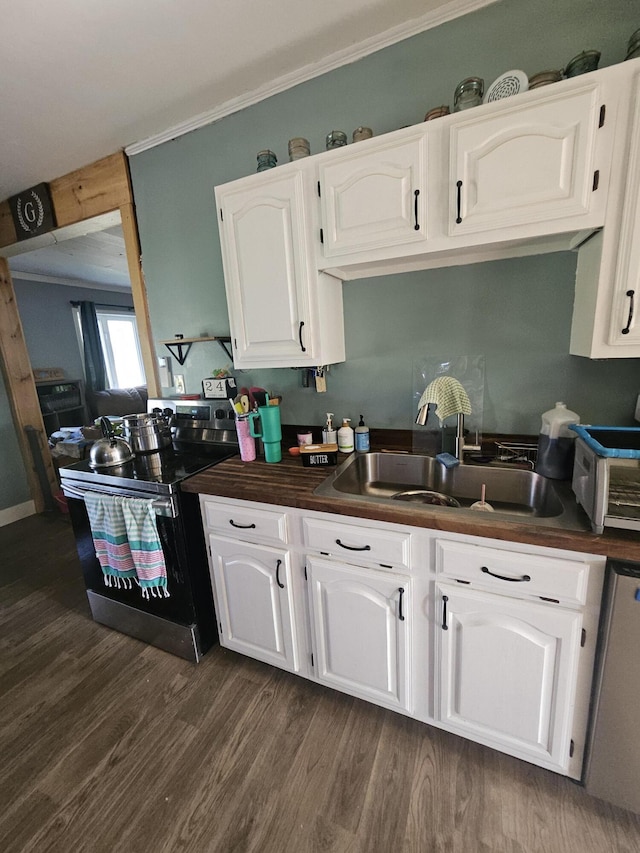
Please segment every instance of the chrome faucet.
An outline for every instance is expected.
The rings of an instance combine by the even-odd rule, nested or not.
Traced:
[[[465,444],[464,433],[464,414],[458,412],[457,417],[455,444],[455,454],[457,459],[462,463],[464,462],[464,452],[477,451],[481,451],[481,445],[477,443],[475,444]],[[478,439],[476,432],[476,443]]]

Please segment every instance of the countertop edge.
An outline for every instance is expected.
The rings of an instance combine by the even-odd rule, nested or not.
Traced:
[[[430,530],[475,536],[504,541],[572,551],[640,562],[640,536],[634,532],[608,529],[602,534],[596,534],[588,530],[576,531],[493,518],[484,514],[476,520],[448,514],[439,509],[406,506],[398,507],[349,499],[342,500],[314,495],[314,489],[334,471],[334,467],[311,469],[302,466],[299,459],[283,457],[282,463],[272,464],[261,462],[246,463],[235,457],[188,478],[180,484],[183,491],[237,500],[243,500],[390,523]]]

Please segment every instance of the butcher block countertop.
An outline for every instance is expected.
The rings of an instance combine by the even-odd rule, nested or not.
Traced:
[[[589,531],[585,515],[585,531],[575,531],[529,524],[525,521],[508,521],[485,512],[471,519],[440,508],[416,507],[406,503],[394,505],[372,503],[351,499],[328,498],[314,495],[314,489],[335,470],[334,466],[317,468],[303,467],[300,458],[287,455],[285,448],[281,463],[271,464],[260,461],[245,463],[238,457],[234,457],[189,478],[180,485],[183,491],[292,507],[449,532],[601,555],[640,562],[640,533],[609,529],[600,536]]]

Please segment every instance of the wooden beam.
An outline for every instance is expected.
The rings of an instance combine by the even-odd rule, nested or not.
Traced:
[[[126,155],[121,151],[50,182],[50,189],[58,227],[62,228],[115,211],[120,211],[133,298],[149,395],[158,397],[161,391],[149,315],[132,191]],[[18,439],[25,463],[31,491],[38,513],[44,509],[44,499],[34,469],[24,427],[30,425],[41,431],[45,440],[43,455],[51,487],[57,491],[57,480],[50,456],[46,451],[46,435],[6,257],[0,257],[0,365],[4,374]],[[17,239],[7,200],[0,202],[0,252],[4,247],[7,254],[15,254]]]
[[[120,151],[53,181],[49,185],[58,227],[63,227],[113,211],[132,201],[132,196],[125,153]],[[8,200],[0,202],[0,247],[10,246],[18,242]]]
[[[46,434],[38,399],[37,393],[9,269],[6,259],[0,257],[0,361],[15,425],[17,438],[24,462],[31,494],[37,512],[42,512],[47,504],[36,473],[34,462],[25,432],[25,426],[32,426],[38,431],[44,465],[52,496],[58,491],[57,479],[46,441]]]
[[[116,209],[132,200],[126,158],[123,152],[118,152],[53,181],[50,185],[52,199],[58,226],[61,227],[90,218]]]
[[[158,370],[158,362],[154,347],[149,315],[145,281],[141,263],[141,254],[137,226],[133,204],[129,203],[120,206],[121,221],[124,238],[134,306],[149,397],[161,397],[161,388]]]

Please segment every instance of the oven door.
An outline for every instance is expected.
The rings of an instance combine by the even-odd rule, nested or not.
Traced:
[[[197,496],[188,494],[172,496],[171,500],[159,499],[156,521],[166,565],[169,596],[143,598],[139,587],[134,583],[132,590],[106,586],[100,565],[96,556],[88,517],[81,490],[63,485],[92,614],[96,621],[150,644],[196,662],[218,637],[204,536],[200,522]]]

